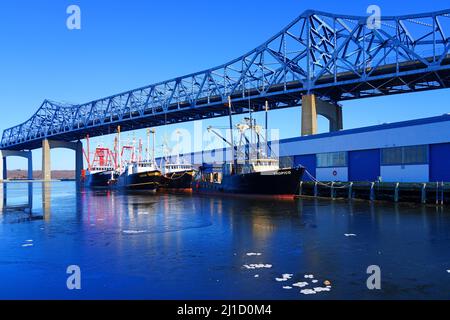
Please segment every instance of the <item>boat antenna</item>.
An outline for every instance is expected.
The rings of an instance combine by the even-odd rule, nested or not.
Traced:
[[[228,96],[228,100],[229,116],[229,122],[231,138],[232,151],[233,161],[233,170],[231,170],[231,174],[233,174],[237,172],[237,159],[235,149],[234,139],[233,132],[232,110],[232,105],[231,96]]]

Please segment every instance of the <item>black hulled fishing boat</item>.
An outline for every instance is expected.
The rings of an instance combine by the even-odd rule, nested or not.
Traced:
[[[110,187],[111,181],[115,179],[117,175],[114,164],[114,158],[112,153],[110,149],[102,146],[98,146],[95,151],[94,156],[92,162],[89,149],[89,137],[88,135],[87,140],[88,151],[85,154],[88,165],[88,169],[83,172],[81,179],[84,187],[91,188],[106,188]]]
[[[162,187],[169,189],[190,189],[192,186],[192,184],[196,171],[191,164],[182,163],[176,162],[178,163],[169,163],[164,166],[164,171]]]
[[[273,153],[267,140],[267,119],[266,122],[266,137],[262,136],[262,128],[256,125],[256,121],[250,117],[245,119],[244,122],[237,125],[241,137],[239,146],[235,146],[233,141],[229,141],[223,137],[216,131],[210,127],[209,131],[217,135],[224,141],[228,143],[232,150],[234,159],[233,163],[226,163],[221,166],[204,164],[200,169],[194,180],[192,187],[194,192],[217,193],[273,195],[282,196],[280,195],[293,196],[298,193],[300,184],[305,170],[302,166],[287,168],[280,168],[279,160],[272,156]],[[262,150],[261,145],[265,145],[265,152]],[[268,107],[266,104],[266,120]],[[252,139],[256,137],[256,144]],[[231,114],[231,101],[230,103],[230,116]],[[231,122],[231,115],[230,118],[230,127],[232,127]]]
[[[152,191],[156,192],[163,182],[161,172],[156,165],[154,149],[155,137],[155,130],[148,130],[147,133],[148,140],[147,151],[147,157],[144,161],[142,158],[142,142],[139,143],[139,152],[137,158],[136,155],[135,140],[132,146],[124,146],[124,148],[132,151],[130,159],[123,161],[123,151],[121,151],[120,161],[121,165],[120,174],[118,178],[114,183],[114,186],[119,189],[132,190]],[[153,133],[153,154],[150,158],[150,133]],[[119,130],[119,135],[118,139],[120,145],[120,127]]]

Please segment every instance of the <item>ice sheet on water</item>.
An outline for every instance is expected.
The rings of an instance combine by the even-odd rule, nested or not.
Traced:
[[[309,285],[308,282],[299,282],[292,285],[292,286],[301,288],[305,287]]]
[[[148,231],[142,230],[123,230],[122,233],[132,235],[145,233]]]
[[[272,268],[272,265],[270,264],[248,264],[250,265],[245,265],[243,266],[244,268],[249,270],[262,269],[268,269]]]
[[[318,293],[323,292],[327,292],[331,291],[331,289],[327,287],[317,287],[313,289],[315,290],[314,291]]]
[[[283,273],[282,278],[276,278],[275,280],[278,282],[285,282],[291,279],[293,279],[291,278],[295,275],[291,274],[284,274]]]
[[[317,294],[317,292],[315,290],[311,289],[305,289],[300,292],[305,295],[310,295]]]

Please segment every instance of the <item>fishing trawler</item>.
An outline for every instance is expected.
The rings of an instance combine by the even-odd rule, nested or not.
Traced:
[[[147,155],[146,159],[142,159],[142,141],[139,142],[139,151],[137,155],[136,154],[135,140],[131,146],[124,146],[119,154],[119,174],[118,179],[112,182],[115,188],[130,190],[156,191],[160,186],[162,182],[162,174],[156,165],[154,149],[155,135],[155,130],[147,130]],[[153,133],[153,154],[151,158],[150,154],[150,134]],[[124,154],[126,150],[131,150],[131,155],[128,160],[124,159]],[[120,149],[120,127],[119,129],[118,137],[119,145],[119,151]]]
[[[171,162],[171,157],[165,156],[161,161],[161,166],[163,174],[161,187],[165,189],[191,189],[192,184],[196,171],[191,163],[189,163],[184,159],[182,160],[179,153],[177,154],[175,162]],[[181,132],[177,129],[178,141],[180,146],[180,142]],[[168,146],[163,144],[164,150],[168,150]]]
[[[193,179],[196,173],[196,171],[191,164],[186,163],[182,163],[178,161],[175,163],[167,163],[163,168],[163,175],[162,182],[163,180],[161,187],[169,189],[190,189],[192,185]]]
[[[236,146],[233,141],[229,141],[219,133],[211,127],[208,130],[216,135],[229,144],[233,154],[234,163],[226,163],[219,167],[212,164],[204,164],[200,169],[194,180],[192,188],[194,192],[245,194],[274,195],[283,195],[292,196],[296,194],[299,188],[305,169],[301,166],[289,168],[280,168],[279,160],[273,156],[273,153],[267,139],[267,117],[268,105],[266,105],[266,134],[263,138],[262,131],[262,127],[257,125],[255,120],[251,116],[236,126],[240,134],[240,145]],[[231,102],[229,102],[230,106],[230,128],[233,128],[231,117]],[[265,145],[265,152],[262,150],[261,145]],[[253,137],[256,137],[257,142],[252,141]],[[247,136],[250,132],[250,138]]]
[[[110,149],[102,146],[98,146],[94,152],[94,156],[92,162],[90,155],[89,136],[87,136],[87,152],[84,152],[88,165],[88,169],[83,171],[81,179],[84,186],[90,188],[105,188],[110,187],[110,182],[114,180],[117,176],[115,169],[114,163],[115,161],[114,156]]]

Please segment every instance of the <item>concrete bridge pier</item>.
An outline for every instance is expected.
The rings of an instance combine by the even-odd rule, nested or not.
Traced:
[[[304,95],[302,98],[302,136],[311,135],[317,134],[317,115],[321,115],[328,119],[330,123],[330,132],[338,131],[343,129],[343,125],[342,108],[341,106],[324,101],[318,98],[313,94],[309,95]]]
[[[28,161],[28,166],[27,179],[29,180],[33,180],[33,169],[32,152],[30,151],[24,151],[4,150],[0,150],[0,181],[6,180],[8,179],[7,172],[7,158],[10,157],[19,157],[26,158]]]
[[[51,149],[55,149],[60,148],[69,149],[75,151],[76,164],[75,173],[75,177],[78,186],[80,184],[81,180],[82,171],[84,167],[83,156],[83,146],[81,141],[75,142],[70,142],[55,140],[51,140],[45,139],[42,143],[42,163],[43,181],[51,181]]]

